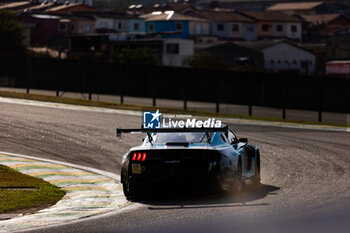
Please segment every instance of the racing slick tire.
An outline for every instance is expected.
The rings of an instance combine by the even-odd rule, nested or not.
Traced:
[[[233,193],[239,193],[243,188],[244,182],[243,184],[242,177],[242,164],[241,159],[239,159],[238,164],[236,178],[235,176],[234,183],[232,185],[230,192]]]
[[[261,182],[260,162],[260,158],[259,151],[257,152],[257,156],[255,164],[255,174],[251,179],[252,184],[255,185],[259,185]]]
[[[135,199],[137,198],[139,193],[138,194],[138,190],[137,186],[129,184],[130,183],[123,183],[123,190],[124,194],[127,199]]]
[[[244,183],[242,180],[242,166],[241,159],[239,159],[239,160],[235,177],[234,178],[230,183],[222,183],[221,181],[220,187],[221,193],[225,195],[230,195],[239,193],[243,188]]]

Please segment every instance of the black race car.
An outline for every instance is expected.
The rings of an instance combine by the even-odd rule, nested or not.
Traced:
[[[252,183],[256,184],[260,183],[260,156],[259,149],[255,146],[248,144],[248,140],[245,138],[238,139],[232,131],[226,126],[219,128],[172,128],[150,129],[125,129],[117,128],[117,136],[120,138],[122,133],[138,132],[148,134],[141,145],[130,149],[123,157],[122,161],[121,180],[123,187],[124,193],[127,198],[133,198],[139,196],[143,193],[143,189],[155,185],[159,187],[163,185],[176,184],[197,184],[217,187],[219,190],[228,191],[239,191],[244,183]]]

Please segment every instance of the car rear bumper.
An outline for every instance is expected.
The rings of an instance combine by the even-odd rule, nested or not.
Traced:
[[[195,175],[184,177],[174,176],[176,177],[156,177],[134,176],[130,176],[128,180],[130,184],[144,187],[171,185],[169,186],[176,185],[181,185],[202,186],[211,186],[220,184],[220,176],[215,174],[212,175]]]

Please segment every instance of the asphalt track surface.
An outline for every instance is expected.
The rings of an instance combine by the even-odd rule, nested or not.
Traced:
[[[237,136],[249,138],[249,143],[257,145],[261,149],[262,185],[255,187],[248,187],[238,195],[224,196],[202,191],[166,190],[135,204],[131,203],[125,210],[113,212],[105,215],[63,225],[34,230],[33,232],[184,232],[193,232],[197,230],[201,232],[253,232],[257,227],[259,232],[287,232],[288,228],[292,232],[328,232],[332,231],[345,232],[350,228],[348,221],[350,213],[350,134],[346,132],[339,132],[236,124],[229,126],[236,132]],[[115,127],[121,124],[124,128],[139,127],[141,121],[140,117],[122,114],[59,109],[4,103],[0,103],[0,151],[25,154],[87,166],[119,174],[121,166],[121,156],[132,146],[140,144],[142,135],[127,135],[119,142],[115,136]]]

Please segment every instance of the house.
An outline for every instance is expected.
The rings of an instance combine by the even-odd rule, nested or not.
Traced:
[[[179,38],[186,39],[198,36],[209,35],[209,24],[208,20],[201,18],[189,16],[177,13],[173,11],[166,11],[164,12],[153,12],[149,14],[141,16],[141,17],[145,18],[146,25],[146,33],[151,34],[158,34],[165,38]]]
[[[95,23],[95,27],[97,31],[102,32],[109,32],[130,33],[136,34],[138,33],[140,34],[145,33],[145,24],[144,19],[139,17],[135,15],[131,15],[124,13],[102,12],[104,13],[96,13],[95,16],[96,21]]]
[[[266,11],[273,12],[282,12],[289,15],[296,15],[294,14],[303,15],[301,14],[307,15],[314,14],[323,13],[327,12],[327,5],[322,2],[290,2],[286,3],[278,3],[271,6],[266,9]]]
[[[237,42],[238,45],[242,46],[262,52],[264,56],[264,68],[267,70],[291,70],[298,71],[302,73],[315,73],[315,57],[313,53],[296,45],[297,44],[282,40],[277,41],[268,41],[246,42]]]
[[[194,42],[191,40],[182,39],[176,38],[166,38],[168,39],[163,39],[163,43],[162,64],[165,66],[174,66],[179,67],[183,66],[183,63],[185,59],[194,54]]]
[[[342,61],[332,61],[326,62],[326,73],[329,74],[350,74],[350,60],[344,60]]]
[[[228,39],[243,40],[252,41],[257,40],[257,24],[255,20],[241,15],[234,12],[226,10],[227,11],[205,11],[197,10],[191,9],[193,10],[189,10],[184,14],[191,16],[198,17],[206,19],[210,21],[210,33],[212,36],[216,36],[223,39]]]
[[[313,26],[324,25],[348,25],[350,24],[350,20],[346,17],[344,15],[338,14],[318,14],[316,15],[300,15],[300,17]]]
[[[86,5],[82,3],[71,3],[67,2],[64,4],[53,7],[51,7],[45,11],[48,14],[58,14],[56,15],[65,14],[71,14],[74,12],[92,12],[96,10],[93,7]]]
[[[94,18],[90,16],[82,16],[68,15],[63,17],[69,19],[72,25],[72,29],[71,32],[75,34],[83,34],[94,33],[95,31],[95,20]]]
[[[238,12],[242,15],[251,18],[257,22],[257,30],[259,39],[268,39],[285,38],[297,41],[301,41],[302,37],[302,20],[296,17],[288,15],[283,13],[277,12],[267,12],[247,11],[242,12]]]
[[[329,35],[326,41],[328,52],[327,51],[328,56],[328,60],[348,60],[350,56],[350,25],[333,25],[333,27],[328,27],[327,33]]]
[[[315,72],[318,73],[324,74],[325,72],[325,62],[330,60],[330,58],[328,56],[328,49],[325,42],[321,43],[299,43],[298,46],[307,50],[311,52],[315,55]]]
[[[72,25],[70,20],[63,18],[59,16],[43,14],[20,14],[20,19],[24,24],[30,28],[30,40],[31,46],[44,46],[59,47],[64,48],[68,47],[68,40],[66,36],[72,33]]]
[[[318,42],[327,40],[329,37],[333,37],[337,32],[350,25],[350,20],[346,17],[340,14],[321,14],[319,15],[301,15],[300,17],[304,19],[305,23],[304,27],[303,36],[305,40],[303,41],[312,42]]]

